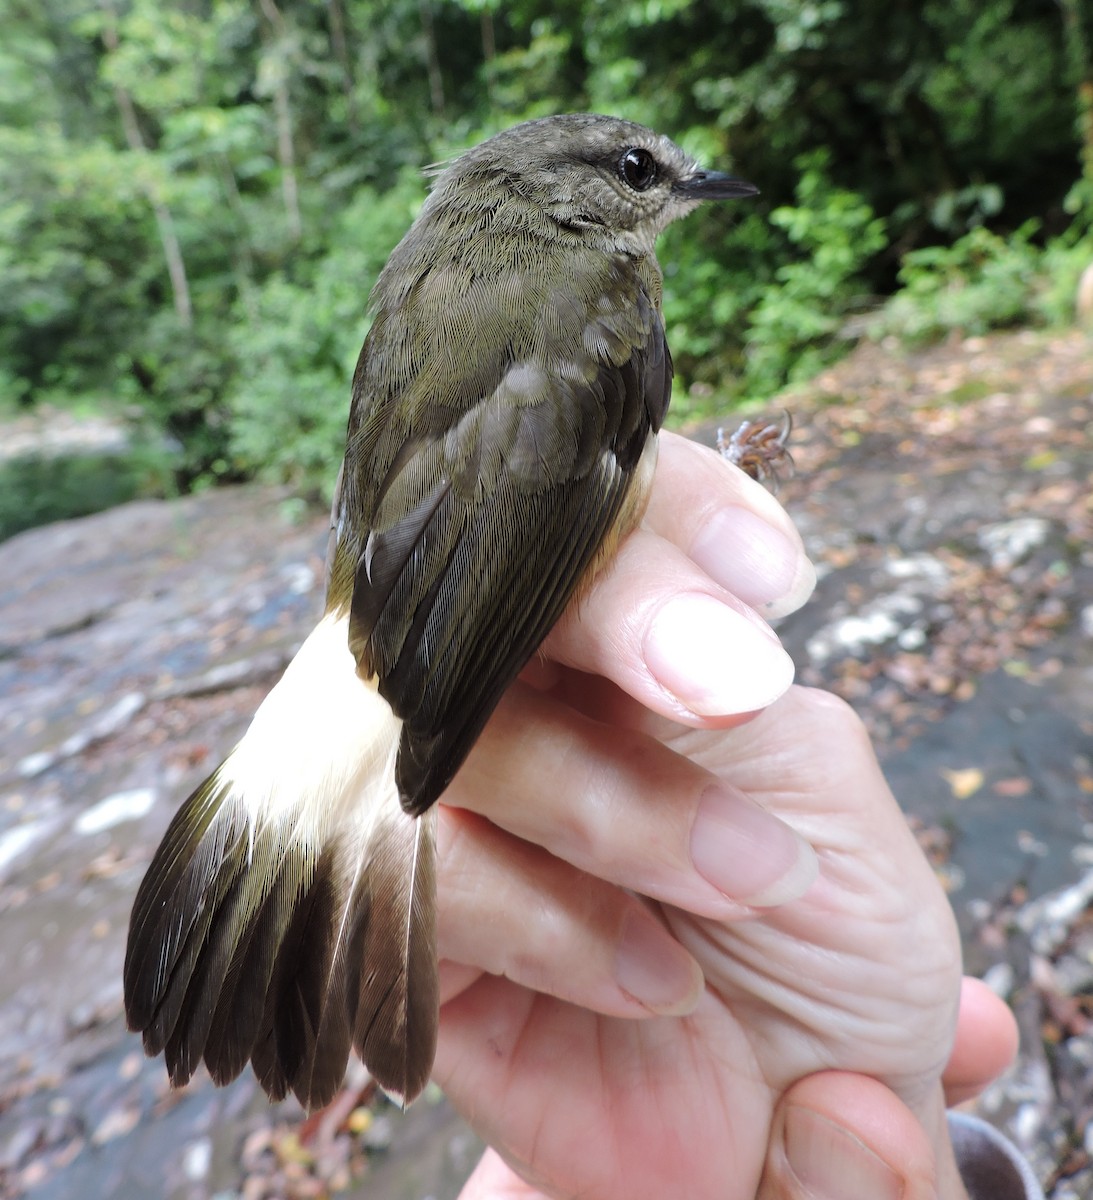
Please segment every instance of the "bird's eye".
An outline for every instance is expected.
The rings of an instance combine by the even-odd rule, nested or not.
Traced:
[[[636,191],[645,191],[653,184],[657,177],[658,167],[656,159],[649,151],[642,148],[628,148],[619,159],[618,172],[623,181]]]

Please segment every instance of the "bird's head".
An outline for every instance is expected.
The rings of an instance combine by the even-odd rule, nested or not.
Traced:
[[[489,203],[503,193],[520,198],[530,217],[547,218],[559,228],[595,243],[648,254],[659,231],[703,201],[756,195],[755,186],[726,174],[705,170],[671,140],[643,126],[612,117],[593,114],[566,114],[523,123],[495,136],[463,154],[438,175],[434,193],[460,196],[465,203]]]

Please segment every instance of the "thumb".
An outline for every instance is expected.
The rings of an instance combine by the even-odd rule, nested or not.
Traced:
[[[775,1112],[765,1166],[756,1200],[938,1200],[936,1155],[923,1129],[908,1107],[887,1087],[871,1077],[838,1072],[824,1072],[801,1079],[784,1093]]]
[[[487,1148],[477,1167],[460,1192],[458,1200],[549,1200],[546,1196],[525,1182],[511,1170],[493,1149]]]

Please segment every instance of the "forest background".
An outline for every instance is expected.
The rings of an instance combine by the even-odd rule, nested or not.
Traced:
[[[854,337],[892,335],[914,340],[1011,324],[1070,320],[1079,273],[1093,260],[1093,4],[1088,0],[612,0],[312,0],[0,0],[0,414],[72,410],[123,417],[142,453],[126,460],[133,488],[164,493],[261,475],[318,498],[330,488],[341,452],[351,371],[366,329],[368,290],[425,196],[424,168],[521,119],[567,110],[606,111],[657,127],[713,167],[728,168],[761,186],[760,199],[702,211],[662,238],[666,319],[677,368],[676,419],[721,411],[814,373]]]

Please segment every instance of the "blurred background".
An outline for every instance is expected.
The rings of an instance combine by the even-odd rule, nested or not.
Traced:
[[[35,0],[0,0],[0,1197],[316,1197],[454,1197],[477,1152],[474,1138],[433,1094],[402,1119],[354,1075],[331,1111],[306,1121],[291,1102],[270,1110],[248,1076],[221,1093],[200,1078],[177,1094],[122,1025],[120,971],[128,909],[144,867],[175,806],[230,746],[313,622],[321,600],[325,523],[372,283],[425,196],[424,168],[524,118],[583,108],[651,124],[709,164],[755,181],[760,198],[699,211],[661,239],[666,321],[678,373],[670,421],[710,443],[735,407],[792,411],[796,470],[779,488],[820,570],[815,601],[779,627],[805,681],[838,690],[869,723],[890,778],[954,902],[969,964],[1013,1004],[1024,1034],[1021,1062],[979,1106],[1025,1148],[1054,1200],[1093,1196],[1093,127],[1093,7],[1088,0],[655,0],[501,4],[495,0]]]
[[[344,429],[348,378],[365,330],[370,284],[423,200],[423,168],[521,119],[567,110],[607,111],[655,126],[711,165],[732,169],[761,186],[759,201],[707,209],[665,237],[666,315],[678,371],[676,420],[746,397],[767,398],[786,382],[809,377],[867,330],[917,338],[1070,318],[1080,271],[1093,259],[1093,14],[1087,0],[746,0],[730,5],[683,0],[498,4],[495,0],[118,2],[0,0],[0,414],[52,409],[106,414],[126,422],[146,453],[95,486],[165,491],[261,474],[317,494],[329,491]],[[58,481],[12,477],[5,509],[20,491],[38,495],[28,520]],[[0,530],[19,524],[19,513],[0,511]]]

